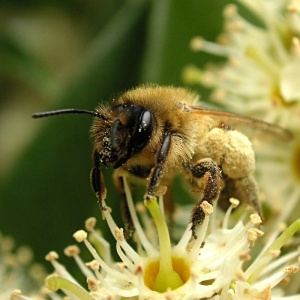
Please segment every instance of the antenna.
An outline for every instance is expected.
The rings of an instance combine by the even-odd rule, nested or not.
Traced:
[[[107,121],[108,119],[103,115],[95,111],[91,111],[82,109],[76,109],[72,108],[70,109],[64,109],[51,111],[45,112],[34,113],[32,116],[34,118],[40,118],[58,115],[65,114],[89,114],[95,117],[97,117],[103,120]]]

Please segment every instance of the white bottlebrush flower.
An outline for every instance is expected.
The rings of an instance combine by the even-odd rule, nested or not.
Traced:
[[[39,299],[39,291],[43,284],[46,273],[41,265],[32,262],[33,254],[29,248],[25,246],[15,248],[15,243],[13,239],[9,237],[0,234],[0,299],[8,299],[13,291],[14,295],[22,293],[21,291],[31,296],[31,299]]]
[[[300,81],[299,77],[300,61],[300,2],[288,0],[272,1],[263,1],[239,0],[260,22],[251,22],[239,14],[238,9],[235,5],[229,5],[224,9],[225,28],[217,43],[210,42],[197,37],[192,40],[191,45],[192,49],[204,51],[227,58],[225,62],[218,65],[212,65],[205,70],[201,70],[195,67],[187,67],[184,76],[187,81],[199,83],[213,89],[212,100],[225,105],[229,110],[254,115],[272,123],[278,124],[284,127],[299,131],[300,121]]]
[[[256,227],[262,223],[258,215],[251,215],[250,220],[245,222],[239,221],[233,226],[229,226],[231,211],[238,204],[236,199],[231,200],[232,205],[226,213],[221,226],[216,225],[217,221],[210,217],[213,211],[213,206],[203,201],[203,208],[206,214],[204,222],[196,231],[197,239],[193,240],[189,224],[177,244],[172,245],[161,205],[157,203],[156,198],[149,198],[145,200],[145,204],[152,217],[148,217],[146,210],[138,208],[143,225],[139,222],[127,183],[124,179],[125,191],[131,216],[136,230],[135,239],[138,251],[131,247],[124,238],[123,230],[117,226],[108,207],[103,213],[111,231],[116,240],[116,249],[120,259],[118,263],[114,262],[110,254],[110,245],[95,230],[95,218],[89,218],[86,223],[86,231],[80,230],[73,235],[78,242],[83,242],[93,257],[92,262],[84,263],[81,259],[78,246],[70,246],[64,251],[67,255],[73,257],[86,278],[87,288],[79,284],[77,280],[57,261],[58,255],[54,252],[50,252],[47,257],[55,269],[55,274],[46,279],[46,286],[54,291],[60,290],[71,299],[91,300],[106,299],[222,299],[272,299],[295,299],[299,299],[300,295],[295,295],[291,298],[285,298],[283,292],[278,283],[288,276],[298,271],[299,267],[297,260],[300,250],[295,250],[279,257],[280,249],[300,228],[300,220],[296,221],[277,238],[272,240],[269,247],[255,257],[251,257],[251,250],[254,246],[259,244],[259,238],[264,233]],[[54,294],[52,299],[62,299],[58,294]],[[254,260],[248,267],[244,266],[250,259]],[[157,231],[157,237],[153,236],[153,231]],[[207,227],[211,229],[210,234]]]
[[[191,45],[192,49],[207,52],[224,57],[224,62],[208,66],[205,70],[190,66],[185,69],[184,74],[185,81],[202,84],[212,90],[211,100],[220,104],[227,110],[245,115],[249,115],[284,127],[291,131],[295,137],[289,143],[277,141],[268,141],[256,148],[257,164],[257,172],[260,189],[265,196],[266,204],[276,213],[284,211],[281,218],[272,218],[278,224],[286,220],[289,215],[291,220],[299,217],[299,206],[295,208],[300,201],[300,59],[300,0],[281,0],[277,1],[257,0],[239,0],[240,3],[246,7],[253,18],[246,18],[241,15],[236,5],[228,5],[224,11],[225,27],[217,43],[210,42],[197,37],[192,40]]]

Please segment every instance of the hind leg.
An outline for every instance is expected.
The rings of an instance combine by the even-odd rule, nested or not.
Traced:
[[[192,212],[191,219],[192,226],[191,228],[193,237],[196,238],[195,232],[197,227],[202,224],[205,217],[205,214],[203,210],[200,205],[204,200],[211,204],[218,198],[220,194],[221,184],[221,173],[220,169],[214,161],[208,158],[200,160],[197,164],[189,166],[188,169],[190,172],[189,176],[191,184],[198,189],[202,196],[196,204]]]

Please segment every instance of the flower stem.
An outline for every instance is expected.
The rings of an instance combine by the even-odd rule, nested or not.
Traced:
[[[171,245],[169,233],[165,220],[157,202],[155,197],[150,197],[144,202],[149,211],[155,223],[157,228],[160,247],[160,259],[159,270],[153,286],[154,290],[158,292],[165,292],[169,288],[173,290],[179,287],[184,284],[182,280],[178,274],[174,271],[172,263],[171,250]]]

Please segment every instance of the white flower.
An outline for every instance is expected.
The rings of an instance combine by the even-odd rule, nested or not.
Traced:
[[[0,299],[8,299],[13,291],[13,295],[21,294],[21,290],[28,295],[30,295],[32,300],[39,296],[39,289],[42,287],[45,276],[45,272],[41,265],[32,262],[33,255],[31,250],[27,247],[23,246],[15,249],[15,244],[12,238],[0,234]]]
[[[228,110],[250,114],[276,124],[299,131],[300,121],[300,81],[299,77],[300,61],[300,2],[287,0],[273,1],[263,1],[239,0],[258,19],[259,23],[252,23],[239,14],[237,7],[233,5],[229,5],[224,9],[225,25],[224,33],[219,37],[219,43],[213,43],[197,37],[191,41],[191,45],[194,50],[200,50],[225,57],[226,61],[219,65],[210,66],[205,71],[195,68],[187,68],[185,75],[186,81],[195,81],[213,89],[212,100],[225,104]]]
[[[290,216],[290,220],[294,220],[299,217],[300,201],[300,45],[300,0],[293,0],[266,1],[239,0],[239,2],[247,8],[252,18],[244,18],[239,12],[237,6],[229,5],[224,9],[225,26],[217,44],[195,37],[190,44],[194,50],[201,50],[226,58],[223,63],[208,66],[206,70],[201,70],[195,67],[188,66],[183,74],[187,82],[197,82],[211,89],[212,93],[211,100],[222,105],[228,110],[245,115],[249,115],[285,127],[293,133],[294,139],[287,143],[279,140],[263,142],[256,150],[257,164],[257,173],[260,189],[265,196],[265,204],[278,215],[281,211],[280,218],[272,217],[273,227],[277,227]]]
[[[68,247],[65,252],[68,256],[72,256],[87,279],[87,290],[57,261],[58,255],[54,252],[50,252],[47,258],[55,268],[55,274],[47,278],[46,283],[47,287],[54,291],[60,290],[71,299],[93,300],[104,299],[223,299],[270,299],[272,294],[272,299],[299,299],[300,295],[296,295],[292,298],[284,298],[282,289],[278,286],[279,282],[300,269],[296,258],[300,255],[300,250],[295,250],[279,257],[280,249],[300,228],[300,220],[296,221],[277,238],[272,240],[269,247],[254,257],[252,263],[247,267],[243,265],[251,258],[251,248],[259,242],[258,238],[264,233],[256,227],[262,223],[258,215],[251,215],[250,220],[245,222],[239,221],[233,226],[229,226],[231,210],[238,205],[238,200],[232,199],[232,204],[225,215],[221,226],[217,226],[218,220],[211,217],[214,208],[207,202],[203,202],[203,208],[206,214],[204,222],[197,230],[197,240],[192,238],[189,224],[178,242],[172,245],[162,210],[162,201],[158,204],[155,198],[147,198],[144,202],[152,217],[147,216],[147,211],[139,206],[140,218],[143,222],[143,227],[137,216],[126,180],[124,180],[125,190],[130,211],[136,231],[135,240],[137,244],[137,251],[124,240],[123,230],[116,225],[113,219],[109,208],[103,212],[110,229],[116,240],[116,249],[120,259],[118,263],[114,262],[110,254],[110,246],[95,229],[95,218],[89,218],[86,223],[86,231],[80,230],[73,235],[78,242],[83,242],[91,254],[93,260],[85,265],[79,254],[79,249],[76,245]],[[157,236],[153,235],[156,226]],[[56,299],[63,299],[55,294]]]

